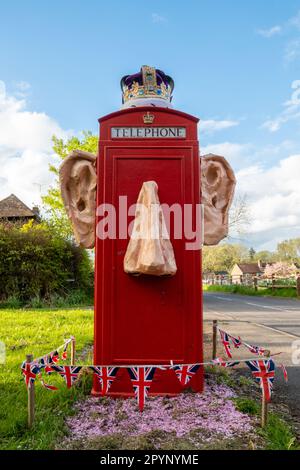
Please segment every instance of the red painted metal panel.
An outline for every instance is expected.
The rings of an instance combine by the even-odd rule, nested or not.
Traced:
[[[128,243],[128,239],[96,239],[95,312],[95,337],[94,364],[165,364],[172,360],[176,363],[202,362],[202,316],[201,261],[200,251],[187,251],[185,247],[186,239],[174,239],[173,226],[171,222],[171,240],[174,250],[178,270],[175,276],[166,278],[158,278],[150,276],[132,277],[123,271],[123,261]],[[126,110],[115,113],[100,119],[100,134],[98,164],[97,168],[98,180],[97,205],[104,203],[113,204],[117,209],[117,221],[119,217],[119,196],[127,196],[128,207],[136,202],[143,182],[153,180],[157,182],[159,196],[161,204],[179,204],[183,208],[186,203],[194,206],[200,202],[200,182],[199,153],[197,138],[197,119],[184,113],[168,109],[147,107]],[[152,126],[182,126],[186,128],[186,139],[111,139],[111,127],[132,126],[145,127],[143,116],[148,110],[155,118]],[[168,394],[177,393],[182,389],[172,371],[157,371],[151,389],[152,394]],[[120,370],[111,388],[111,394],[127,396],[133,392],[126,370]],[[191,383],[194,389],[201,390],[203,386],[203,373],[201,369]],[[95,382],[93,394],[100,392]],[[117,222],[117,233],[120,227]]]

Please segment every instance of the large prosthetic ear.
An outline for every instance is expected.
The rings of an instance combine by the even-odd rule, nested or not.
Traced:
[[[74,150],[63,162],[59,171],[60,182],[62,198],[68,215],[71,220],[76,240],[82,246],[86,248],[93,248],[95,244],[95,220],[96,198],[96,172],[95,167],[96,159],[96,155],[80,150]]]
[[[215,245],[228,235],[228,216],[231,203],[233,198],[236,181],[233,171],[229,164],[224,157],[211,154],[201,157],[201,172],[202,202],[204,205],[204,245]]]

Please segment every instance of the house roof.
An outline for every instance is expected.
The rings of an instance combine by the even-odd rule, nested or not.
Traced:
[[[241,271],[245,274],[254,274],[259,273],[264,271],[259,267],[258,263],[237,263],[237,264]]]
[[[19,199],[13,194],[4,199],[0,201],[0,218],[23,217],[36,217],[36,213],[29,208]]]

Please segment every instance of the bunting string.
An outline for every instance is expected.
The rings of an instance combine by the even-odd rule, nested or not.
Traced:
[[[61,357],[62,361],[67,359],[67,349],[73,338],[74,337],[71,337],[68,339],[61,345],[54,350],[42,356],[35,359],[34,359],[33,363],[37,365],[40,369],[45,368],[50,364],[59,362],[59,351],[63,349],[63,352]]]
[[[257,346],[249,344],[241,339],[241,337],[236,337],[223,330],[219,328],[218,329],[220,334],[221,340],[223,344],[225,352],[228,358],[232,358],[231,346],[231,342],[234,347],[234,348],[238,349],[242,346],[244,346],[252,353],[261,356],[263,356],[267,350],[267,349]]]
[[[101,395],[104,396],[109,392],[111,386],[117,375],[119,369],[123,368],[127,369],[138,404],[140,410],[143,411],[146,399],[154,377],[156,369],[167,370],[173,370],[182,387],[186,387],[202,366],[216,366],[232,368],[244,362],[249,368],[255,380],[260,386],[264,397],[266,401],[270,401],[274,382],[276,366],[273,357],[279,353],[262,358],[262,355],[268,351],[264,348],[248,344],[239,337],[233,336],[223,330],[219,329],[221,338],[228,360],[219,357],[209,361],[190,364],[175,364],[171,359],[169,364],[137,365],[80,365],[74,366],[62,364],[58,364],[61,358],[64,362],[67,358],[67,348],[73,338],[66,340],[64,344],[60,346],[53,351],[29,363],[23,362],[21,366],[21,370],[25,381],[26,387],[30,388],[37,378],[38,378],[43,387],[51,391],[59,390],[56,386],[45,383],[41,373],[43,371],[47,374],[58,373],[64,380],[68,388],[72,387],[78,378],[80,372],[83,368],[92,370],[94,373],[101,387]],[[239,349],[242,345],[246,346],[251,353],[255,354],[259,357],[232,360],[231,344],[234,348]],[[287,371],[284,365],[280,363],[279,367],[282,371],[286,382],[288,381]],[[63,349],[61,357],[58,352]]]

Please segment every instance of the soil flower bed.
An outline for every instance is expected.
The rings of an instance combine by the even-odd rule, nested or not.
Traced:
[[[247,437],[247,441],[254,430],[252,419],[247,415],[240,412],[236,409],[232,399],[236,396],[234,391],[226,385],[207,384],[203,394],[186,392],[172,398],[162,397],[148,398],[144,411],[140,413],[135,399],[128,399],[124,400],[107,398],[100,399],[91,397],[75,404],[75,415],[67,418],[68,436],[64,443],[64,447],[72,447],[72,442],[79,442],[98,441],[98,446],[101,445],[101,438],[115,437],[126,438],[150,435],[154,433],[157,437],[155,448],[162,448],[164,440],[171,436],[178,442],[182,439],[189,442],[192,446],[197,447],[220,439],[227,440]]]

